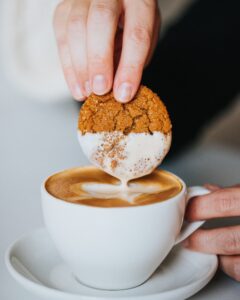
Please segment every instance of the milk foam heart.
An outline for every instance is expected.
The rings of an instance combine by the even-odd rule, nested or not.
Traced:
[[[49,193],[61,200],[77,204],[101,207],[118,207],[137,206],[150,204],[163,201],[175,196],[182,190],[182,186],[179,180],[171,174],[162,170],[156,170],[146,176],[129,181],[127,186],[122,185],[120,180],[93,166],[88,166],[86,167],[74,168],[52,175],[46,182],[46,187]]]
[[[129,180],[149,174],[160,164],[169,150],[171,143],[171,132],[165,134],[159,131],[156,131],[151,134],[149,133],[130,133],[127,135],[119,131],[107,132],[88,133],[82,134],[80,130],[78,132],[78,138],[81,146],[84,153],[91,163],[100,168],[109,174],[121,180],[121,181],[124,186]]]

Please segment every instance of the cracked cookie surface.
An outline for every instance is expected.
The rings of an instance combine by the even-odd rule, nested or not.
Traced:
[[[127,135],[129,132],[138,133],[152,133],[155,131],[159,131],[165,134],[171,132],[172,125],[166,108],[164,104],[159,97],[148,88],[144,86],[141,86],[131,102],[123,104],[116,101],[112,92],[102,96],[91,94],[81,108],[79,116],[78,127],[82,134],[89,133],[103,132],[120,131]]]

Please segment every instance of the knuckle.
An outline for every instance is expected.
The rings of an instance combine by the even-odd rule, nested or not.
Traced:
[[[111,4],[99,1],[93,5],[94,11],[94,12],[97,16],[98,14],[100,18],[108,19],[112,20],[116,14],[116,12],[114,8]]]
[[[73,15],[69,17],[68,24],[68,30],[71,32],[78,32],[82,30],[83,27],[84,29],[85,21],[84,16],[78,15]]]
[[[236,199],[236,198],[233,193],[232,194],[230,190],[228,191],[223,192],[225,193],[219,194],[219,199],[214,201],[218,202],[216,203],[216,207],[218,207],[220,212],[222,213],[232,211],[238,208],[239,206],[238,201],[239,203],[239,199]]]
[[[224,250],[226,254],[236,254],[236,252],[240,250],[240,235],[237,233],[231,230],[228,231],[230,232],[227,232],[226,236],[222,239],[222,243],[223,249]]]
[[[139,45],[139,44],[147,46],[149,46],[151,41],[151,35],[149,31],[145,28],[140,26],[133,28],[130,33],[130,37],[135,43]]]
[[[103,66],[106,62],[106,60],[103,55],[97,54],[90,54],[89,57],[89,65],[96,66],[94,67],[99,66]]]
[[[224,197],[223,196],[220,200],[219,202],[218,200],[219,211],[222,212],[226,212],[230,210],[232,210],[234,204],[233,201],[234,203],[233,199]]]
[[[126,65],[122,66],[122,68],[121,69],[123,74],[134,74],[138,73],[140,69],[143,65],[143,63],[140,64],[140,61],[139,63],[135,62],[137,63],[133,63]]]
[[[154,0],[142,0],[142,2],[145,6],[147,8],[155,8],[155,7],[157,4],[158,3]]]

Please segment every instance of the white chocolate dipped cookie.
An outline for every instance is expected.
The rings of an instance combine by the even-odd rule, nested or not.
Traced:
[[[80,110],[78,126],[78,138],[83,151],[91,163],[105,171],[107,173],[121,180],[123,183],[135,178],[141,177],[151,173],[163,160],[170,148],[172,135],[171,132],[172,125],[167,110],[165,106],[158,96],[145,86],[140,86],[139,90],[131,102],[124,104],[117,102],[111,92],[103,96],[98,96],[92,93],[85,102]]]

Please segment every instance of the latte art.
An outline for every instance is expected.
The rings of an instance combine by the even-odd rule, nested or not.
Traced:
[[[62,200],[73,203],[101,207],[121,207],[145,205],[166,200],[175,196],[181,191],[182,186],[178,179],[174,175],[162,170],[155,170],[152,174],[136,179],[129,181],[127,186],[122,184],[121,181],[94,167],[85,167],[81,168],[77,168],[64,171],[51,176],[46,182],[46,188],[49,193],[55,197]]]

